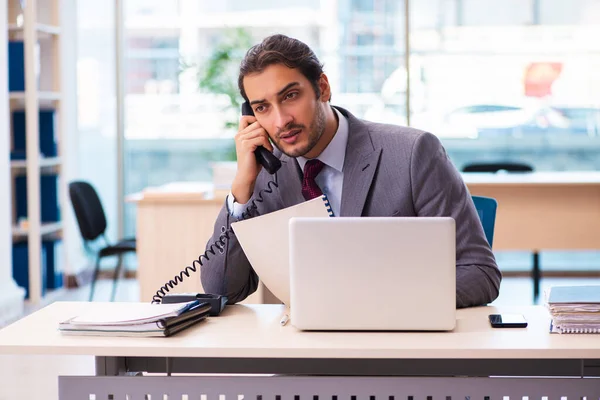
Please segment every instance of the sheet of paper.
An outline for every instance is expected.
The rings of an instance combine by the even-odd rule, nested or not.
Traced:
[[[261,280],[274,295],[286,305],[290,306],[289,259],[289,220],[293,217],[331,217],[325,203],[324,197],[317,198],[277,211],[250,219],[230,224],[240,244],[249,261]]]
[[[163,318],[175,316],[179,315],[182,311],[187,309],[194,302],[166,304],[157,304],[132,302],[130,303],[123,303],[121,307],[117,308],[103,309],[92,304],[83,312],[67,321],[72,325],[124,325],[139,324],[157,321]]]

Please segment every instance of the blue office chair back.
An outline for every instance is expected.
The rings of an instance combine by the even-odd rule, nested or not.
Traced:
[[[484,232],[490,246],[492,248],[493,240],[495,223],[497,207],[497,201],[493,198],[478,196],[472,196],[473,201],[474,203],[483,227]]]

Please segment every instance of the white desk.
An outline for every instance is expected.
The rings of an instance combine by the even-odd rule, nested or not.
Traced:
[[[125,398],[125,394],[149,393],[162,399],[163,394],[178,396],[189,393],[189,399],[200,399],[197,393],[208,394],[208,400],[220,394],[237,399],[239,394],[276,399],[276,394],[292,400],[294,395],[352,396],[382,396],[415,394],[480,398],[487,396],[551,396],[600,396],[600,335],[560,335],[548,333],[549,316],[543,307],[506,308],[482,307],[457,311],[457,328],[452,332],[437,333],[359,332],[302,332],[289,325],[280,327],[279,320],[284,308],[277,305],[239,305],[227,307],[222,316],[211,318],[171,338],[115,338],[62,336],[57,330],[58,322],[76,314],[83,307],[119,307],[119,303],[55,303],[0,331],[0,354],[36,354],[93,355],[97,360],[97,377],[61,377],[59,388],[62,399],[89,398],[89,393],[104,396],[115,394],[115,398]],[[491,329],[486,316],[495,312],[518,312],[524,314],[530,325],[525,329]],[[312,376],[270,377],[217,377],[131,376],[140,371],[159,373],[292,374]],[[554,379],[492,378],[498,376],[552,376]],[[596,377],[588,379],[561,379],[565,377]],[[361,378],[341,378],[358,374]]]

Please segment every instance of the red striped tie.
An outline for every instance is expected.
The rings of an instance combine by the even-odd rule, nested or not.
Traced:
[[[304,169],[304,175],[302,185],[302,193],[306,201],[322,195],[323,194],[321,190],[317,184],[315,178],[323,168],[325,164],[317,159],[313,159],[306,162]]]

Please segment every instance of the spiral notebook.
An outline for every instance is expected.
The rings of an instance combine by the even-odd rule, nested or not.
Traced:
[[[232,223],[231,226],[246,256],[262,282],[280,301],[289,306],[290,302],[289,267],[289,220],[294,217],[333,217],[333,213],[329,202],[326,196],[322,195],[311,200],[280,210],[250,219]]]
[[[547,295],[547,305],[552,317],[550,331],[553,333],[581,333],[596,334],[600,333],[600,286],[564,286],[552,287]]]
[[[124,303],[91,303],[77,315],[59,323],[59,331],[66,335],[103,336],[157,337],[170,336],[187,328],[205,319],[209,314],[211,307],[209,303],[196,300],[188,303],[158,304],[130,302]]]

